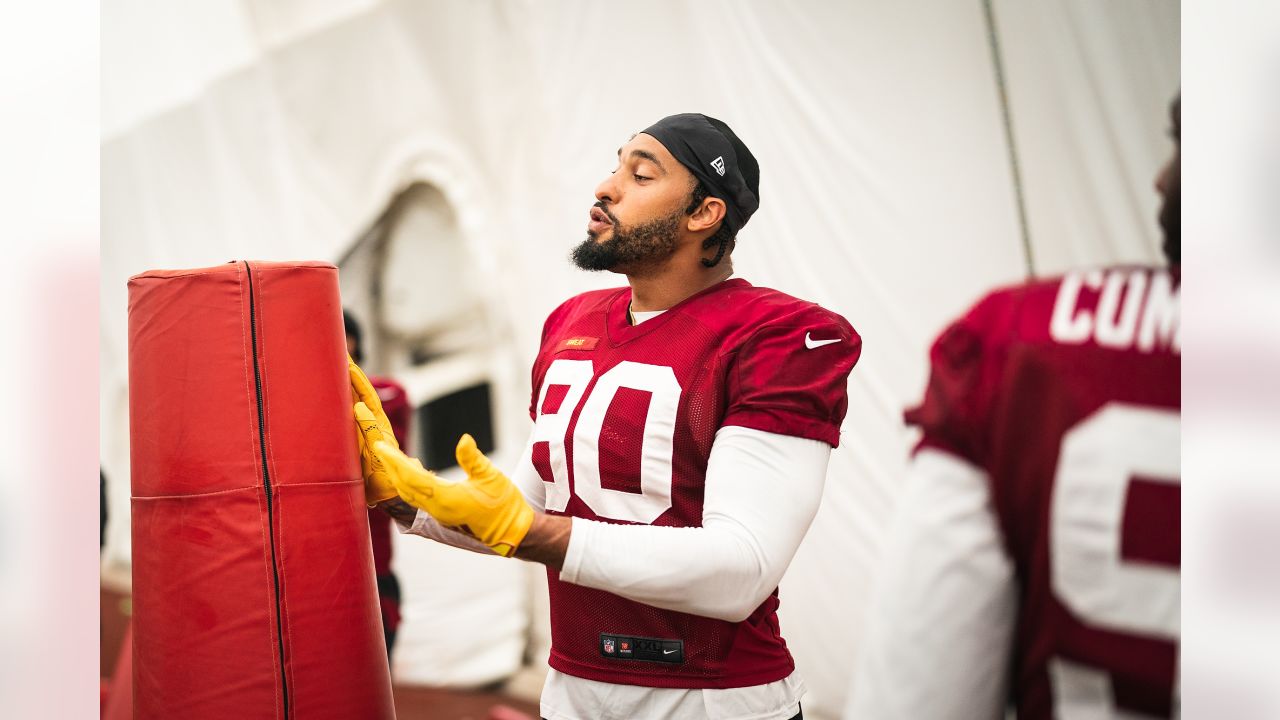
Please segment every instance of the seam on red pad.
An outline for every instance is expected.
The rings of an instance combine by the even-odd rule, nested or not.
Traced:
[[[337,486],[363,484],[363,479],[358,479],[354,480],[349,480],[326,482],[315,482],[291,483],[285,486],[293,488],[300,487],[323,486]]]
[[[282,526],[285,515],[281,506],[283,498],[280,491],[283,487],[279,482],[281,476],[275,463],[274,451],[268,452],[267,448],[273,444],[273,424],[270,418],[271,409],[269,385],[271,381],[265,369],[270,367],[266,353],[268,332],[266,326],[266,313],[261,310],[258,314],[258,325],[261,338],[260,344],[262,367],[262,404],[265,417],[263,460],[270,465],[272,475],[276,478],[275,489],[276,507],[281,509],[280,522]],[[288,677],[288,686],[296,689],[292,658],[292,625],[288,608],[289,591],[287,587],[289,574],[286,570],[286,549],[283,540],[283,526],[280,530],[279,554],[280,576],[282,583],[279,593],[279,600],[284,619],[284,637],[289,645],[287,656],[290,661],[281,669]],[[260,273],[259,290],[265,290],[266,273]],[[286,657],[282,652],[282,659]]]
[[[237,279],[240,285],[240,292],[242,311],[241,320],[242,340],[246,351],[242,354],[245,366],[245,385],[248,407],[254,407],[254,399],[250,390],[248,361],[249,353],[254,351],[244,330],[247,313],[244,306],[245,300],[244,282],[240,264],[237,262]],[[270,579],[272,570],[271,563],[266,550],[269,542],[263,517],[265,512],[263,505],[265,497],[259,494],[259,517],[260,531],[263,541],[263,557],[265,569],[264,579]],[[282,704],[280,696],[281,678],[275,671],[276,663],[273,662],[273,690],[275,699],[274,714],[278,719]],[[267,590],[267,599],[266,606],[268,617],[272,614],[274,607],[274,599],[269,582],[264,582],[264,586]],[[278,635],[269,628],[269,646],[278,656],[279,652],[277,645]],[[252,424],[250,424],[250,448],[254,449]],[[256,452],[251,452],[255,460],[255,474],[256,472]],[[265,451],[262,460],[265,462]],[[283,674],[283,667],[279,670]]]
[[[213,496],[241,492],[247,490],[257,490],[257,485],[248,486],[204,493],[199,493],[176,495],[131,496],[131,500],[155,500],[178,499]]]

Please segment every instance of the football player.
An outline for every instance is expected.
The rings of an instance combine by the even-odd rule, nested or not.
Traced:
[[[845,318],[811,303],[731,277],[735,236],[759,206],[759,167],[753,155],[725,123],[697,113],[666,117],[628,140],[617,152],[617,168],[597,186],[584,241],[571,254],[578,267],[624,274],[629,286],[577,295],[550,313],[532,371],[531,438],[509,481],[463,436],[456,453],[467,480],[447,483],[394,448],[358,368],[352,367],[369,495],[418,534],[462,547],[540,562],[548,567],[553,644],[540,709],[545,718],[798,718],[804,688],[779,629],[777,586],[817,511],[829,458],[847,409],[847,378],[861,351],[861,339]]]
[[[1159,216],[1169,267],[1116,267],[1085,270],[992,292],[938,338],[931,351],[932,373],[923,403],[906,417],[923,432],[890,540],[845,713],[849,718],[928,718],[993,720],[1011,703],[1020,719],[1177,717],[1180,616],[1180,104],[1172,104],[1173,155],[1156,182],[1163,201]]]

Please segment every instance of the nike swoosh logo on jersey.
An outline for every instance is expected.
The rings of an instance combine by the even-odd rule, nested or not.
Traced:
[[[828,339],[824,340],[813,340],[807,331],[804,340],[805,347],[810,350],[829,344],[840,342],[841,338]]]
[[[664,649],[663,652],[664,655],[671,654],[677,652],[677,650],[673,649],[667,650],[669,649]]]

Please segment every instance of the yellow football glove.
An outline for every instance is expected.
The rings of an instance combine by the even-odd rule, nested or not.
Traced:
[[[364,479],[364,488],[367,506],[372,507],[383,501],[397,497],[398,493],[383,462],[371,449],[374,443],[389,445],[387,438],[394,442],[394,436],[389,429],[384,433],[382,425],[364,402],[358,402],[353,406],[357,430],[357,440],[360,453],[362,475]]]
[[[348,354],[348,367],[353,399],[356,403],[354,408],[357,431],[357,440],[360,453],[362,476],[365,482],[366,503],[370,508],[380,502],[397,497],[397,493],[380,462],[370,449],[374,441],[383,441],[399,448],[393,428],[382,407],[378,394],[365,374]]]
[[[514,553],[526,535],[533,521],[534,512],[518,489],[479,451],[473,438],[465,433],[456,447],[456,459],[468,477],[460,482],[448,481],[422,468],[421,464],[385,442],[372,442],[371,447],[401,498],[428,513],[443,525],[477,538],[500,555],[508,557]]]
[[[384,440],[394,447],[399,448],[399,444],[394,434],[393,427],[386,415],[377,392],[365,374],[348,354],[348,367],[353,399],[357,403],[363,403],[370,412],[376,422]]]

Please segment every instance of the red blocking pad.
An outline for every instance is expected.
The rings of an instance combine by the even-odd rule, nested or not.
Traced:
[[[299,719],[395,718],[351,410],[337,269],[319,262],[270,263],[249,261],[201,269],[150,271],[129,280],[129,347],[133,560],[133,661],[135,718],[250,718]]]

